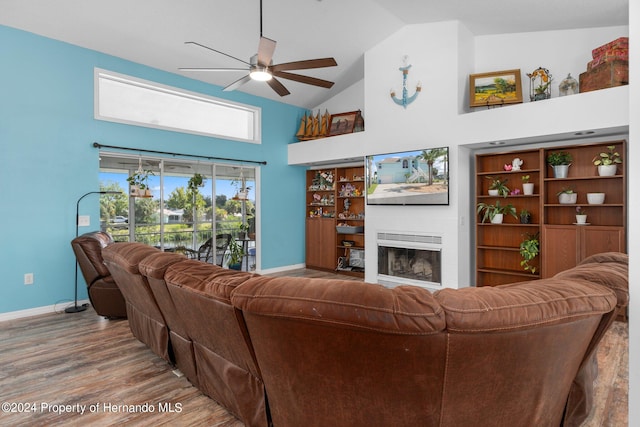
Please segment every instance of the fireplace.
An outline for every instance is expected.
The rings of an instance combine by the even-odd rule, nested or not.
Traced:
[[[433,233],[425,234],[378,233],[377,243],[378,249],[378,283],[391,287],[403,284],[415,285],[424,287],[441,288],[442,284],[441,273],[441,258],[442,236]]]

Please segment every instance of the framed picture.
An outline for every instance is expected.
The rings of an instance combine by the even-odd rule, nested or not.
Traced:
[[[521,73],[518,68],[513,70],[509,70],[470,75],[470,107],[488,106],[518,103],[522,103]]]
[[[327,136],[332,136],[351,133],[353,132],[355,123],[357,118],[360,113],[359,111],[350,112],[331,115],[329,128]]]

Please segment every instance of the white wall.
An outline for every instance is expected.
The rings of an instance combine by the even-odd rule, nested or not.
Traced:
[[[490,141],[502,140],[522,144],[575,138],[574,132],[594,128],[600,134],[625,134],[628,128],[629,87],[623,87],[491,109],[468,109],[468,75],[474,73],[518,68],[522,70],[524,97],[528,99],[528,79],[525,74],[540,66],[548,68],[557,79],[554,91],[557,96],[557,84],[571,71],[576,78],[585,69],[593,48],[626,34],[627,27],[619,27],[475,37],[457,20],[432,24],[409,25],[405,27],[366,53],[364,86],[366,121],[365,132],[289,145],[289,164],[308,164],[358,158],[365,155],[446,146],[450,147],[450,205],[416,207],[366,206],[366,280],[375,282],[377,259],[376,235],[377,231],[446,232],[443,241],[443,286],[460,287],[472,284],[473,200],[473,149],[487,147]],[[402,88],[402,75],[399,69],[404,55],[408,55],[411,68],[408,77],[408,94],[413,95],[417,81],[422,81],[422,91],[416,100],[405,109],[393,102],[389,94],[392,87],[400,95]]]
[[[637,78],[640,74],[640,59],[637,44],[640,39],[640,22],[637,18],[640,14],[640,1],[630,1],[629,17],[636,17],[630,20],[630,40],[633,44],[630,59],[630,76],[634,76],[630,82],[630,143],[628,147],[628,155],[630,164],[637,165],[640,160],[640,147],[637,142],[640,138],[640,83]],[[640,224],[636,221],[628,221],[629,241],[629,246],[628,250],[630,258],[629,282],[631,298],[630,302],[629,331],[629,361],[639,361],[640,353],[640,298],[638,297],[640,290],[640,247],[637,236],[640,236]],[[629,413],[628,426],[640,426],[640,372],[637,363],[629,363]],[[636,188],[640,182],[640,168],[634,167],[628,167],[629,175],[628,181],[629,191],[629,205],[628,218],[637,218],[640,213],[640,191]]]
[[[336,114],[353,111],[361,110],[366,121],[364,113],[364,79],[362,79],[323,103],[313,108],[312,111],[317,112],[319,109],[322,115],[326,110],[331,114]]]

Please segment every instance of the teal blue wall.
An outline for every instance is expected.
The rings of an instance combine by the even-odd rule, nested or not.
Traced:
[[[261,166],[262,268],[267,269],[304,263],[304,184],[304,168],[287,165],[287,144],[292,143],[302,109],[238,92],[225,93],[218,87],[75,46],[0,25],[0,217],[2,221],[0,240],[0,313],[59,304],[62,309],[74,296],[74,257],[69,242],[75,235],[75,212],[77,199],[86,192],[98,190],[98,151],[91,146],[94,141],[104,144],[202,155],[267,161],[267,166]],[[101,68],[262,108],[262,145],[244,143],[94,120],[93,115],[94,89],[94,67]],[[91,215],[92,227],[80,229],[80,233],[99,228],[98,196],[89,196],[83,200],[80,214]],[[24,273],[34,273],[35,283],[29,286],[23,284]],[[80,276],[79,299],[87,298],[84,282]]]

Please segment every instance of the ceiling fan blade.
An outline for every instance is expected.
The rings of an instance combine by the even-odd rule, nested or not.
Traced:
[[[209,72],[228,71],[248,71],[247,68],[209,68],[203,67],[205,68],[191,67],[180,67],[182,68],[178,68],[178,70],[183,71],[204,71]]]
[[[273,75],[282,78],[320,87],[327,88],[331,88],[334,84],[334,82],[329,81],[313,77],[296,74],[280,71],[273,71]]]
[[[323,58],[319,59],[315,59],[309,60],[297,61],[286,63],[278,64],[271,67],[272,71],[298,70],[336,66],[337,64],[334,58]]]
[[[193,44],[198,46],[209,50],[220,54],[236,60],[246,64],[250,66],[251,64],[248,62],[223,52],[217,50],[199,43],[191,41],[187,41],[189,42],[185,42],[185,44]]]
[[[258,50],[258,65],[266,67],[270,65],[272,58],[276,45],[276,41],[270,39],[265,37],[261,37],[260,40]]]
[[[274,77],[266,82],[268,83],[268,84],[278,95],[283,96],[290,94],[290,93],[283,84]]]
[[[232,91],[238,88],[244,84],[251,80],[251,78],[249,74],[247,74],[247,75],[235,81],[229,85],[224,88],[223,91]]]

